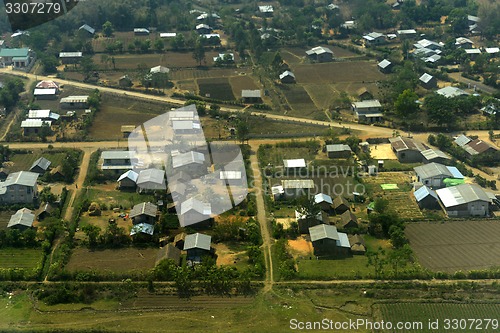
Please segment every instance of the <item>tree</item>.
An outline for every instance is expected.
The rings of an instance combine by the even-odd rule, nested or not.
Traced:
[[[398,115],[404,119],[413,120],[416,116],[419,110],[419,106],[416,102],[418,98],[417,94],[411,90],[407,89],[402,92],[398,97],[395,102],[395,110]]]
[[[154,47],[157,52],[161,52],[163,51],[165,46],[163,40],[159,38],[157,38],[154,43]]]
[[[367,261],[367,266],[373,266],[375,278],[380,278],[387,262],[385,258],[385,250],[383,250],[380,246],[378,250],[379,251],[368,251],[367,250],[366,255],[368,262]]]
[[[239,120],[236,126],[236,135],[238,139],[242,144],[249,139],[250,128],[247,122],[243,120]]]
[[[454,113],[450,107],[450,102],[448,98],[444,96],[437,94],[433,94],[426,97],[423,104],[424,108],[427,112],[429,120],[435,123],[439,126],[446,124],[448,126],[453,125],[456,121],[456,117]]]
[[[197,39],[195,43],[194,49],[192,55],[196,62],[198,62],[199,66],[201,66],[202,61],[205,61],[205,56],[206,58],[205,51],[203,44],[202,44],[200,39]]]
[[[59,63],[58,59],[53,55],[44,55],[41,57],[41,61],[43,68],[43,72],[44,74],[48,74],[57,73],[57,67]]]
[[[113,25],[110,21],[106,21],[102,26],[103,33],[105,37],[109,37],[113,35],[114,29]]]
[[[93,225],[89,224],[82,227],[82,231],[86,234],[89,240],[89,246],[91,247],[95,247],[97,244],[97,238],[98,238],[101,231],[100,227]]]
[[[468,29],[468,23],[467,12],[462,8],[454,8],[450,13],[447,19],[447,20],[451,25],[452,31],[455,33],[460,34],[465,33]]]
[[[298,205],[297,211],[302,215],[304,219],[315,219],[317,215],[321,212],[321,207],[315,203],[314,197],[309,197],[305,196],[300,198],[299,198],[298,202],[299,206]]]

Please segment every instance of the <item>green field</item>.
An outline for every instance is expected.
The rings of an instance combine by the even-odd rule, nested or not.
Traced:
[[[378,304],[374,307],[384,321],[389,321],[393,323],[400,322],[423,322],[423,329],[412,329],[404,330],[404,332],[443,332],[447,331],[460,332],[474,332],[478,331],[485,332],[498,332],[498,314],[500,313],[500,304],[461,304],[439,303],[398,303],[394,304]],[[487,319],[497,319],[497,326],[495,330],[493,327],[486,328],[486,321],[483,320],[481,327],[477,326],[480,322],[468,322],[467,319]],[[458,329],[445,329],[445,319],[463,319],[466,321],[458,322]],[[432,321],[439,320],[439,329],[435,330],[429,329],[428,324],[429,319]],[[387,332],[393,332],[388,329]]]
[[[11,248],[0,248],[0,268],[19,268],[32,269],[36,267],[40,261],[42,257],[42,251],[39,249],[33,249]]]
[[[11,172],[22,171],[28,171],[32,165],[34,161],[41,157],[45,157],[47,159],[52,162],[50,167],[52,168],[56,167],[61,164],[62,160],[66,158],[67,154],[65,152],[61,152],[61,149],[55,149],[53,153],[47,149],[42,150],[40,149],[32,149],[27,154],[17,153],[11,155],[10,160],[13,164],[9,168]]]

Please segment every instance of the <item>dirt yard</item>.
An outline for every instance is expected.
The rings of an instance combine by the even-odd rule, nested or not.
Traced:
[[[376,144],[370,145],[370,149],[371,155],[373,159],[397,159],[396,155],[395,154],[392,150],[390,142],[385,144]]]
[[[86,248],[76,248],[73,252],[66,268],[70,271],[85,270],[110,271],[119,273],[137,270],[143,271],[154,267],[155,262],[158,250],[154,248],[140,249],[133,248],[100,250],[92,251]]]
[[[312,256],[313,252],[312,243],[304,238],[304,236],[301,236],[295,240],[289,240],[288,242],[291,252],[294,257],[305,257]]]
[[[229,266],[234,265],[240,260],[239,256],[245,254],[245,251],[241,251],[237,252],[230,249],[226,245],[222,243],[217,243],[219,244],[212,244],[212,246],[215,250],[217,255],[217,259],[216,263],[218,266],[223,265]]]

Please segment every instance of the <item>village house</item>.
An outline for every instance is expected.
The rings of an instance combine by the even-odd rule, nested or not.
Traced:
[[[133,31],[135,36],[147,36],[151,33],[150,32],[148,29],[144,28],[134,28]]]
[[[150,73],[153,74],[160,73],[164,74],[168,74],[170,71],[170,69],[166,67],[160,65],[158,66],[157,66],[150,68]]]
[[[199,121],[187,120],[173,120],[172,123],[172,127],[175,135],[188,134],[193,134],[200,133],[201,131],[201,125]]]
[[[84,109],[88,108],[88,100],[89,96],[69,96],[67,97],[61,98],[60,103],[60,107],[63,109]]]
[[[181,182],[173,181],[169,181],[168,186],[168,193],[174,202],[175,202],[181,199],[185,196],[187,188],[187,185]]]
[[[8,223],[7,228],[12,229],[16,229],[22,231],[23,231],[32,227],[34,222],[35,216],[32,212],[32,211],[26,208],[21,208],[23,209],[19,209],[16,213],[12,215]]]
[[[310,237],[314,251],[314,255],[321,257],[340,258],[348,256],[350,253],[351,246],[348,239],[347,234],[338,232],[335,226],[324,224],[320,224],[309,228]]]
[[[333,60],[333,53],[329,48],[321,46],[318,46],[306,51],[306,54],[310,60],[315,61],[320,63],[325,62],[329,62]]]
[[[473,48],[471,49],[466,49],[464,50],[466,54],[471,60],[475,60],[477,56],[481,54],[482,53],[480,49],[477,49]]]
[[[418,205],[421,209],[439,209],[438,197],[435,191],[430,188],[426,185],[422,186],[418,189],[413,192],[415,198]]]
[[[427,73],[424,73],[423,75],[419,77],[419,82],[422,87],[429,90],[435,89],[437,86],[437,79],[433,76]]]
[[[492,201],[493,195],[483,190],[479,185],[473,184],[463,184],[455,186],[439,189],[436,192],[448,216],[458,217],[475,216],[488,216],[490,211],[490,205]]]
[[[165,178],[165,171],[160,169],[151,168],[149,169],[141,170],[138,175],[136,183],[137,185],[137,192],[141,193],[158,190],[162,190],[166,189]]]
[[[352,151],[349,145],[343,144],[329,144],[331,145],[326,145],[326,151],[329,158],[348,158],[352,156]]]
[[[455,41],[455,47],[465,49],[472,49],[474,44],[470,39],[463,37],[457,37]]]
[[[417,31],[414,29],[406,29],[402,30],[397,30],[397,35],[398,35],[400,39],[406,39],[413,38],[417,36]],[[399,2],[395,2],[398,3],[399,5]]]
[[[447,86],[436,91],[437,94],[450,98],[461,96],[469,95],[468,93],[459,88],[451,86]]]
[[[242,172],[240,171],[225,170],[219,172],[219,179],[222,180],[223,184],[225,184],[231,186],[240,186],[246,185],[243,182]]]
[[[260,103],[262,102],[262,98],[261,91],[259,90],[242,90],[242,101],[245,103]]]
[[[302,196],[309,196],[312,190],[315,188],[314,181],[310,179],[298,179],[294,180],[282,180],[281,183],[283,188],[285,199],[294,199],[298,198]]]
[[[55,166],[57,167],[51,169],[49,173],[50,173],[50,176],[53,181],[62,181],[65,179],[65,175],[63,170],[62,165]]]
[[[32,51],[28,48],[0,48],[0,63],[1,67],[11,66],[15,69],[22,69],[26,68],[30,66],[33,59]]]
[[[277,185],[271,187],[271,192],[273,200],[276,201],[280,200],[284,198],[284,190],[283,186],[279,185]]]
[[[496,153],[498,150],[494,147],[488,143],[484,141],[479,139],[475,139],[462,146],[462,147],[466,152],[469,158],[470,158],[476,155],[491,153]]]
[[[29,170],[31,172],[37,173],[41,175],[43,175],[49,168],[51,164],[51,161],[50,161],[44,157],[40,157],[40,158],[34,161]]]
[[[123,75],[125,76],[121,76],[118,80],[118,85],[123,88],[128,88],[132,86],[133,85],[132,81],[128,75]]]
[[[166,260],[172,260],[176,266],[180,265],[181,259],[181,250],[171,244],[167,244],[159,249],[155,263],[155,266],[159,264],[161,261]]]
[[[137,185],[136,183],[138,178],[138,173],[132,170],[128,170],[121,175],[120,176],[117,181],[119,184],[119,188],[120,190],[129,189],[135,189]]]
[[[42,203],[42,204],[36,213],[36,218],[40,221],[44,220],[46,218],[52,216],[53,211],[54,213],[55,207],[50,203]]]
[[[37,197],[38,193],[37,184],[37,179],[40,174],[27,171],[18,171],[10,174],[4,182],[0,182],[0,204],[20,204],[18,203],[32,204]]]
[[[377,64],[379,71],[385,74],[391,73],[393,65],[389,60],[385,59],[383,60]]]
[[[33,93],[34,97],[38,100],[53,100],[57,98],[57,90],[54,88],[44,88],[46,89],[35,88]]]
[[[145,223],[152,225],[154,225],[156,221],[157,213],[157,206],[149,202],[144,202],[139,204],[134,205],[129,214],[131,220],[134,225],[138,224]]]
[[[372,100],[374,97],[372,93],[365,87],[363,87],[357,90],[357,98],[359,101]]]
[[[384,34],[376,32],[372,32],[368,34],[363,36],[362,36],[364,43],[365,46],[367,47],[375,45],[379,45],[384,43],[386,42]]]
[[[358,118],[358,123],[373,123],[382,121],[383,116],[381,103],[377,100],[367,100],[363,101],[353,102],[351,106],[353,111]]]
[[[328,215],[324,212],[320,211],[314,216],[308,216],[296,210],[295,213],[295,218],[298,225],[299,231],[299,233],[304,234],[308,233],[309,228],[323,223],[328,223],[329,221]]]
[[[186,259],[193,262],[197,263],[201,262],[202,258],[206,256],[211,256],[213,252],[211,245],[211,236],[199,233],[194,234],[186,235],[183,250],[187,253]]]
[[[323,193],[319,193],[314,196],[315,205],[316,204],[320,206],[322,210],[327,212],[332,210],[333,201],[331,197],[331,196],[328,195]]]
[[[56,122],[60,119],[60,115],[56,113],[49,110],[29,110],[28,113],[28,119],[40,119],[46,121]]]
[[[134,151],[112,150],[107,151],[102,151],[100,158],[103,161],[101,167],[102,170],[128,170],[132,169],[137,164],[138,160]]]
[[[88,25],[88,24],[84,24],[78,28],[79,31],[88,33],[90,35],[94,35],[95,33],[95,29]]]
[[[211,204],[203,202],[193,197],[188,199],[181,203],[180,210],[179,222],[181,227],[186,227],[188,226],[201,228],[210,226],[212,224],[213,220],[211,216],[212,214]]]
[[[192,151],[184,153],[178,153],[172,152],[172,165],[173,169],[182,170],[188,172],[195,172],[202,171],[204,167],[205,160],[205,156],[203,153]]]
[[[454,178],[463,179],[463,175],[459,174],[461,173],[453,167],[448,167],[444,165],[437,163],[431,163],[420,166],[414,168],[417,177],[417,181],[422,183],[423,185],[428,186],[434,189],[441,188],[445,186],[444,180],[448,178]]]
[[[305,159],[290,159],[286,160],[283,160],[284,170],[285,173],[291,175],[300,175],[302,171],[304,171],[307,167]]]
[[[334,198],[333,203],[333,208],[336,214],[341,214],[345,212],[346,211],[350,210],[350,206],[348,201],[343,197],[342,196],[338,196]]]
[[[349,237],[349,242],[351,245],[351,253],[355,255],[362,255],[366,253],[366,247],[364,239],[358,234],[356,234]]]
[[[75,64],[80,62],[83,57],[83,53],[81,52],[60,52],[59,54],[59,58],[62,64]]]
[[[428,148],[426,145],[410,138],[409,138],[399,136],[394,138],[389,138],[393,152],[395,153],[398,160],[403,163],[414,163],[422,161],[422,153],[420,152],[427,150]]]
[[[52,125],[52,121],[47,121],[40,119],[29,119],[21,121],[21,126],[20,126],[23,130],[23,135],[26,136],[37,134],[41,133],[43,127],[46,127],[50,129]]]
[[[341,219],[340,223],[342,227],[342,229],[346,230],[347,229],[354,229],[359,227],[358,220],[355,214],[354,214],[349,210],[348,210],[343,213],[342,213],[340,217]]]
[[[0,170],[0,181],[4,181],[8,176],[10,172],[10,170],[4,167],[1,167]]]
[[[281,83],[286,84],[296,83],[295,77],[295,75],[290,71],[287,70],[285,71],[279,75],[279,79]]]
[[[39,82],[38,82],[35,87],[37,89],[55,89],[57,94],[59,93],[60,89],[60,87],[58,83],[54,81],[48,80],[43,80]]]
[[[422,162],[425,164],[431,163],[433,162],[443,164],[449,164],[451,161],[451,157],[449,156],[445,153],[440,150],[436,149],[428,149],[421,152],[423,158]]]
[[[209,25],[201,23],[201,24],[196,25],[195,29],[198,34],[203,35],[209,34],[212,32],[212,28]]]

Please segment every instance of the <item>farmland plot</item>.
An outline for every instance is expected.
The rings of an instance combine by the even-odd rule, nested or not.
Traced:
[[[229,78],[229,81],[231,85],[233,93],[236,98],[241,98],[241,94],[242,90],[255,90],[260,89],[259,87],[252,78],[252,77],[245,75],[241,75],[237,76],[233,76]]]
[[[454,221],[443,223],[412,223],[408,224],[405,231],[407,236],[419,262],[425,267],[434,271],[441,271],[452,273],[461,270],[465,271],[470,270],[486,269],[500,266],[500,244],[497,239],[500,239],[500,224],[498,221],[478,220],[470,220],[468,221]]]
[[[445,319],[464,319],[467,321],[458,324],[465,329],[452,330],[456,332],[471,332],[475,331],[475,324],[471,330],[470,323],[466,319],[483,318],[497,318],[500,311],[500,304],[468,304],[434,303],[398,303],[394,304],[379,304],[375,305],[375,310],[381,318],[376,318],[379,320],[389,321],[393,323],[400,322],[423,322],[422,328],[417,328],[405,330],[403,332],[436,332],[436,330],[429,329],[428,324],[429,318],[431,321],[438,319],[440,324],[441,331],[444,331],[443,327]],[[480,332],[496,332],[499,330],[493,328],[491,324],[486,329],[486,322],[483,320]]]
[[[292,109],[292,111],[287,112],[288,115],[300,117],[310,118],[314,118],[314,115],[319,111],[307,92],[302,86],[294,85],[290,86],[282,86],[282,90],[285,95],[288,102]]]
[[[36,267],[42,258],[42,251],[39,249],[8,248],[2,248],[0,251],[0,268],[19,268],[32,269]]]
[[[198,79],[197,81],[199,88],[199,95],[216,99],[221,100],[235,100],[232,90],[231,86],[227,78],[214,78],[212,79]]]
[[[361,83],[378,81],[384,78],[383,74],[378,71],[375,62],[363,61],[354,61],[350,62],[338,62],[309,64],[302,64],[293,66],[292,70],[296,76],[298,83],[311,83],[316,84],[321,83],[325,84],[332,83],[348,83],[357,82]]]

